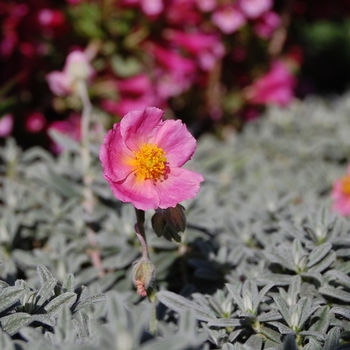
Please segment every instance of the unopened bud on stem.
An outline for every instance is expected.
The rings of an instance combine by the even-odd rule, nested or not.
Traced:
[[[142,258],[141,260],[135,261],[133,266],[132,273],[132,278],[138,294],[143,297],[147,296],[147,290],[152,284],[154,280],[155,274],[155,269],[153,264],[148,260],[146,260]]]

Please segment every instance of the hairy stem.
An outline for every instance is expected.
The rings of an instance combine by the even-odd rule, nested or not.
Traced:
[[[88,219],[92,216],[94,209],[95,201],[92,189],[91,187],[93,180],[91,172],[91,157],[89,147],[89,137],[90,121],[92,110],[92,106],[88,94],[87,87],[85,81],[79,81],[78,90],[82,103],[83,107],[82,111],[81,130],[82,139],[81,144],[81,151],[83,175],[83,182],[84,186],[83,195],[83,202],[82,204],[86,215]],[[86,232],[88,241],[91,247],[89,253],[93,266],[99,270],[99,276],[103,276],[104,274],[100,253],[96,240],[96,232],[90,227],[88,222],[87,232]]]

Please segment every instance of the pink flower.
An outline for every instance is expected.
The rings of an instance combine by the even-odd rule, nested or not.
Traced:
[[[50,88],[53,93],[60,96],[68,95],[76,91],[78,81],[90,80],[94,76],[94,71],[89,61],[89,59],[85,53],[81,51],[75,50],[70,53],[67,57],[64,67],[62,71],[55,71],[47,74],[46,78]]]
[[[224,34],[231,34],[236,31],[246,23],[246,19],[238,7],[234,5],[227,5],[216,10],[212,15],[211,19],[212,23],[216,25]]]
[[[13,116],[10,114],[4,114],[0,119],[0,137],[6,137],[11,134],[13,127]]]
[[[44,128],[46,124],[46,120],[44,115],[42,113],[38,112],[33,112],[35,113],[31,113],[26,119],[25,126],[27,131],[31,133],[35,133],[40,132]]]
[[[200,32],[191,32],[189,33],[180,31],[172,30],[168,30],[165,35],[172,43],[184,48],[190,53],[196,57],[199,63],[199,65],[203,70],[208,71],[212,69],[216,62],[224,56],[225,52],[224,46],[220,40],[218,36],[212,34],[208,34]]]
[[[81,117],[78,113],[74,113],[70,115],[68,119],[59,121],[55,121],[50,124],[47,130],[50,132],[50,130],[54,130],[68,136],[77,141],[81,141]],[[59,145],[55,143],[54,143],[52,147],[52,151],[55,153],[61,153],[64,149]]]
[[[282,61],[275,61],[272,65],[270,71],[263,76],[256,80],[253,84],[246,88],[244,94],[248,101],[254,104],[271,104],[285,106],[289,104],[294,95],[293,91],[296,81],[295,77],[291,73]]]
[[[65,18],[62,12],[58,10],[54,10],[47,8],[43,9],[39,11],[37,16],[39,24],[44,27],[50,27],[52,28],[61,26],[64,22]]]
[[[350,164],[347,169],[347,174],[341,178],[335,181],[331,194],[333,201],[332,210],[333,210],[344,216],[346,215],[350,215]]]
[[[119,80],[116,82],[116,86],[119,92],[134,95],[142,95],[146,93],[151,90],[152,86],[152,84],[150,78],[145,74],[140,74],[130,78]]]
[[[164,9],[163,0],[141,0],[141,7],[143,12],[148,16],[156,16],[160,14],[163,10]]]
[[[238,5],[245,16],[251,19],[255,19],[271,9],[273,4],[271,0],[238,0]]]
[[[214,10],[216,8],[217,4],[217,0],[196,0],[196,4],[199,10],[200,10],[203,12],[210,12]]]
[[[262,15],[257,21],[254,26],[254,29],[258,36],[259,36],[264,39],[270,39],[272,35],[275,30],[279,27],[281,21],[280,18],[275,12],[269,11]]]
[[[205,179],[199,174],[180,167],[190,159],[196,149],[196,140],[188,131],[183,123],[179,120],[170,120],[162,121],[163,111],[154,107],[148,107],[143,110],[134,110],[125,115],[120,123],[114,124],[113,129],[108,131],[100,150],[100,158],[103,169],[104,177],[109,183],[113,194],[120,200],[124,202],[131,202],[137,209],[144,210],[174,207],[181,201],[195,197],[199,190],[200,184]]]
[[[158,15],[163,11],[164,7],[163,0],[122,0],[122,4],[125,6],[129,6],[133,7],[139,5],[141,8],[143,13],[147,16],[153,17]]]

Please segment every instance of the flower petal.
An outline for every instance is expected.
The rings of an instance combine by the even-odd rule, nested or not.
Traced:
[[[103,144],[101,145],[99,157],[102,164],[104,176],[107,181],[111,181],[115,182],[124,180],[133,170],[130,165],[127,164],[127,160],[133,157],[133,153],[127,148],[123,142],[120,132],[120,123],[116,123],[118,124],[114,124],[113,129],[108,131],[109,132],[105,135]]]
[[[166,120],[159,129],[152,142],[165,151],[166,155],[167,161],[171,167],[179,167],[189,160],[193,154],[196,148],[196,140],[190,133],[187,129],[185,124],[184,124],[179,120]]]
[[[143,110],[135,110],[130,112],[125,115],[121,121],[121,134],[124,141],[127,146],[131,150],[136,151],[153,136],[156,131],[158,126],[162,125],[162,119],[164,111],[155,107],[148,107]]]
[[[180,168],[171,168],[167,179],[161,182],[156,182],[155,188],[158,193],[160,200],[159,207],[163,209],[170,207],[175,207],[179,203],[187,199],[194,198],[199,191],[200,187],[200,182],[205,181],[201,174],[186,169]]]
[[[159,206],[159,196],[155,188],[153,180],[145,180],[141,182],[136,180],[138,179],[131,173],[124,181],[120,182],[115,182],[109,181],[110,186],[112,191],[116,198],[117,198],[123,202],[129,202],[133,204],[136,208],[145,211],[151,209],[157,209]]]

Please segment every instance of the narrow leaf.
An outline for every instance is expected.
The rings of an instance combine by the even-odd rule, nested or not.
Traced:
[[[74,303],[76,299],[77,295],[71,292],[67,292],[60,295],[47,304],[44,309],[48,313],[57,314],[58,310],[61,306],[66,305],[70,308]]]
[[[159,291],[157,295],[158,300],[171,309],[180,313],[182,310],[191,309],[193,310],[197,319],[204,321],[208,321],[215,320],[216,318],[215,314],[211,312],[197,304],[183,297],[172,292],[166,291]]]
[[[12,305],[19,301],[20,299],[26,292],[22,287],[18,286],[13,286],[15,287],[8,287],[4,289],[1,291],[0,308],[0,312],[4,311]]]
[[[12,336],[13,335],[17,333],[21,328],[27,325],[32,322],[32,318],[30,314],[19,312],[18,313],[12,314],[1,318],[1,325],[2,329]]]
[[[37,272],[39,277],[39,281],[42,287],[48,280],[50,280],[53,278],[54,278],[50,271],[44,266],[42,265],[38,265],[37,268]]]

